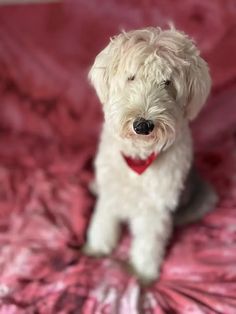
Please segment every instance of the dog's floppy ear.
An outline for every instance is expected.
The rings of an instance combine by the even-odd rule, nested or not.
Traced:
[[[107,69],[110,59],[110,53],[109,53],[111,42],[107,47],[102,50],[96,57],[94,63],[91,68],[88,76],[91,83],[95,89],[98,96],[102,104],[106,103],[107,99],[108,99],[109,85],[109,75]]]
[[[193,120],[198,114],[202,108],[209,94],[211,86],[211,79],[207,63],[198,55],[197,55],[190,61],[190,65],[188,70],[186,74],[187,88],[187,101],[185,110],[186,116],[189,120]]]

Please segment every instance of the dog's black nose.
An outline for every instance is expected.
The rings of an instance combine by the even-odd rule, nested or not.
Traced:
[[[154,123],[150,120],[146,120],[143,118],[137,118],[133,123],[133,127],[134,131],[138,134],[147,135],[151,133],[153,131],[154,127]]]

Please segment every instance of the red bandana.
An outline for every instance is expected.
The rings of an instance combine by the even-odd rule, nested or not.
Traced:
[[[134,159],[134,158],[123,155],[123,157],[125,160],[128,166],[134,171],[140,175],[141,174],[147,169],[156,158],[158,154],[156,153],[152,153],[152,154],[147,157],[147,158],[143,160],[144,159]]]

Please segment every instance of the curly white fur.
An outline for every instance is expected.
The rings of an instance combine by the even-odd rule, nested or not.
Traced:
[[[206,62],[199,56],[199,52],[191,39],[183,33],[172,28],[168,30],[162,30],[158,28],[148,28],[123,33],[111,39],[109,45],[97,56],[89,74],[90,79],[103,105],[105,120],[99,148],[95,164],[96,168],[96,179],[97,191],[99,196],[89,229],[86,251],[92,254],[109,254],[117,242],[119,234],[119,226],[122,221],[128,222],[133,238],[130,257],[132,266],[140,278],[147,281],[157,278],[164,255],[167,242],[171,234],[172,228],[173,213],[177,207],[184,184],[192,163],[192,143],[188,122],[196,117],[205,102],[210,90],[211,82]],[[158,157],[146,171],[140,176],[129,168],[122,157],[122,153],[135,158],[144,159],[154,152],[159,153]],[[154,121],[154,130],[148,135],[137,135],[133,129],[133,121],[139,117]]]

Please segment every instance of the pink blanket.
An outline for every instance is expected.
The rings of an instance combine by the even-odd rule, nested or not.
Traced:
[[[236,11],[235,0],[202,0],[160,1],[124,0],[119,1],[77,0],[59,4],[13,7],[1,7],[0,12],[0,215],[0,314],[42,313],[121,314],[161,314],[165,313],[192,314],[211,313],[236,314],[236,60]],[[95,201],[88,191],[88,184],[93,175],[92,166],[102,120],[101,109],[94,91],[89,87],[86,76],[93,59],[110,37],[121,30],[151,25],[164,25],[171,18],[177,27],[186,31],[196,39],[210,65],[213,78],[213,91],[206,108],[193,126],[198,166],[203,175],[214,185],[220,196],[220,201],[216,209],[200,222],[176,231],[167,253],[160,280],[146,288],[141,288],[135,278],[125,271],[121,263],[126,262],[130,236],[125,232],[118,247],[111,257],[96,260],[82,255],[80,249],[84,242],[87,224]]]

